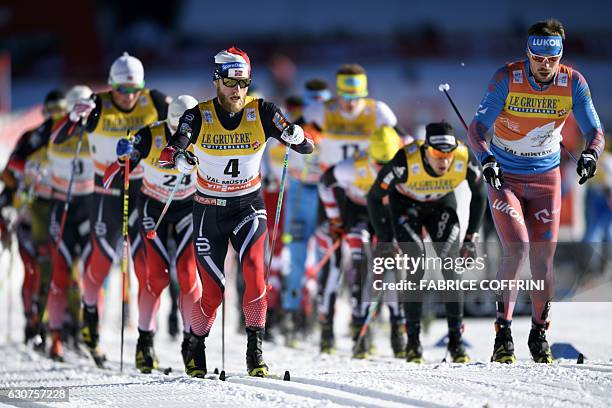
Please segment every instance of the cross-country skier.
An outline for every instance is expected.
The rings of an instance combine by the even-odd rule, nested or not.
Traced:
[[[193,232],[192,221],[193,195],[195,191],[195,175],[191,172],[181,173],[181,169],[169,169],[161,167],[158,163],[159,154],[167,144],[171,136],[177,129],[179,119],[185,111],[194,107],[199,103],[190,95],[181,95],[170,103],[167,121],[157,122],[141,129],[136,134],[133,141],[127,138],[120,139],[117,145],[118,160],[106,169],[104,183],[108,184],[117,175],[123,173],[126,157],[130,157],[130,169],[134,169],[138,164],[142,164],[144,175],[138,206],[141,223],[140,230],[147,261],[147,268],[136,269],[139,284],[138,297],[138,308],[139,312],[138,327],[139,334],[135,356],[136,367],[143,373],[150,373],[158,364],[154,348],[154,338],[161,293],[169,284],[171,267],[175,267],[180,289],[179,307],[181,311],[184,333],[181,351],[184,359],[189,342],[189,334],[193,304],[202,296],[196,269],[192,238]],[[157,231],[150,240],[145,236],[153,229],[158,220],[170,194],[176,188],[173,199]],[[175,257],[171,255],[168,244],[171,237],[177,244]],[[193,154],[191,147],[188,154]]]
[[[359,336],[371,307],[376,307],[362,300],[362,282],[360,276],[367,260],[364,245],[370,245],[373,230],[369,221],[366,196],[382,166],[393,158],[403,144],[401,139],[393,128],[387,126],[377,129],[372,135],[368,149],[329,168],[322,176],[318,186],[318,190],[330,223],[335,227],[333,239],[340,239],[344,234],[350,250],[352,265],[350,271],[345,271],[346,279],[351,288],[352,318],[352,330],[354,345],[353,358],[366,358],[370,353],[372,342],[371,329],[367,330],[359,341]],[[406,335],[404,314],[397,302],[388,302],[391,324],[391,344],[395,357],[401,358],[405,357]],[[346,197],[345,208],[339,208],[333,189],[342,188]]]
[[[66,113],[66,101],[64,93],[58,90],[53,90],[46,95],[43,107],[45,121],[40,126],[25,133],[19,140],[7,163],[7,170],[13,174],[13,178],[19,180],[21,185],[20,189],[26,196],[23,202],[22,215],[17,227],[17,233],[21,255],[24,263],[25,271],[22,294],[26,321],[25,337],[26,343],[31,339],[37,340],[35,346],[38,350],[45,351],[46,339],[46,329],[42,322],[43,317],[41,313],[46,303],[52,267],[49,248],[49,204],[52,192],[47,146],[52,132]]]
[[[116,160],[116,145],[118,140],[126,136],[127,132],[133,132],[151,123],[166,119],[169,99],[160,92],[145,87],[143,64],[136,58],[126,53],[114,61],[111,67],[108,80],[112,90],[95,94],[93,99],[85,99],[78,102],[70,113],[68,121],[60,130],[54,142],[62,143],[83,131],[87,133],[91,155],[94,165],[94,190],[92,211],[90,215],[92,253],[87,259],[83,281],[83,313],[84,327],[82,331],[83,339],[97,364],[103,357],[98,349],[99,336],[98,327],[98,309],[97,304],[99,291],[115,259],[121,256],[115,252],[121,235],[122,219],[118,214],[122,213],[123,204],[122,191],[123,180],[115,179],[110,188],[104,189],[102,181],[105,169]],[[136,200],[139,194],[143,171],[141,167],[130,174],[129,209],[129,220],[137,220]],[[129,226],[131,248],[135,269],[146,268],[143,251],[139,251],[141,240],[138,234],[138,222],[133,222]]]
[[[452,127],[446,122],[427,124],[425,141],[416,141],[404,147],[381,169],[373,186],[368,195],[368,207],[370,218],[380,243],[390,243],[394,239],[401,244],[410,243],[407,247],[408,255],[414,258],[422,257],[425,253],[421,230],[425,228],[434,244],[438,258],[476,257],[474,243],[485,207],[485,192],[478,163],[467,147],[456,138]],[[463,325],[463,297],[461,292],[454,292],[445,303],[449,334],[448,349],[454,362],[465,362],[469,361],[462,339]],[[407,324],[408,342],[406,349],[406,358],[408,362],[423,363],[422,347],[419,339],[422,313],[422,298],[416,297],[404,303]],[[460,234],[460,227],[454,189],[466,179],[472,193],[467,231],[462,244]],[[453,269],[443,268],[442,273],[446,280],[458,280],[462,277]],[[391,217],[387,215],[382,201],[388,195]],[[417,282],[423,277],[425,270],[421,268],[411,278]]]
[[[357,64],[348,64],[340,67],[336,74],[336,98],[324,104],[313,104],[304,110],[304,119],[305,123],[314,125],[321,133],[319,165],[324,170],[368,147],[370,137],[375,130],[382,126],[397,126],[397,118],[388,105],[381,101],[368,98],[367,76],[364,68]],[[336,294],[340,280],[340,265],[341,252],[340,247],[321,271],[319,278],[319,307],[321,326],[321,337],[320,350],[325,353],[333,353],[335,349],[335,341],[333,323]],[[334,245],[331,236],[334,226],[325,221],[324,209],[319,208],[317,243],[323,253]],[[343,206],[344,199],[340,198],[339,205]]]
[[[243,301],[247,338],[247,370],[250,376],[264,376],[268,374],[268,368],[263,359],[262,348],[267,302],[265,275],[264,250],[267,230],[265,209],[260,191],[261,186],[260,165],[267,139],[272,137],[283,142],[299,153],[308,154],[313,151],[313,145],[300,126],[289,123],[274,104],[246,96],[251,80],[251,64],[247,54],[234,46],[215,55],[214,85],[218,96],[184,112],[179,123],[178,130],[160,156],[160,163],[186,170],[197,165],[197,189],[194,199],[193,217],[194,243],[198,270],[202,284],[202,298],[193,307],[190,345],[187,355],[187,375],[201,377],[206,374],[205,339],[208,335],[215,319],[216,311],[223,299],[225,280],[223,268],[229,240],[238,253],[246,286]],[[192,144],[197,161],[185,151]]]
[[[529,260],[533,279],[545,281],[545,290],[530,293],[532,305],[532,327],[527,341],[534,362],[552,363],[552,355],[546,337],[549,319],[550,302],[554,293],[553,262],[559,227],[561,204],[560,151],[561,131],[568,116],[573,113],[587,143],[576,165],[581,185],[595,175],[598,158],[604,147],[603,130],[593,104],[587,83],[581,72],[560,63],[565,37],[564,28],[558,20],[550,19],[533,24],[527,31],[526,59],[507,64],[494,74],[469,129],[468,141],[483,167],[483,175],[488,187],[489,204],[502,245],[502,261],[498,274],[499,279],[515,279],[522,266]],[[516,292],[504,291],[497,301],[496,335],[492,361],[511,363],[515,361],[511,325],[516,296]],[[490,145],[485,139],[485,135],[493,126],[493,135]]]

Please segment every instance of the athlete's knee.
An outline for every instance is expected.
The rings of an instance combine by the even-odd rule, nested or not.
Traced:
[[[177,272],[177,278],[180,288],[181,292],[185,294],[191,292],[196,289],[197,285],[197,271],[193,251],[187,252],[180,256],[177,262],[176,268]]]

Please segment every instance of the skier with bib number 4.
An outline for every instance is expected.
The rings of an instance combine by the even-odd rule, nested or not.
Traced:
[[[260,164],[267,139],[275,138],[300,154],[311,154],[314,146],[301,127],[290,123],[273,103],[246,96],[251,81],[251,64],[247,54],[235,46],[215,54],[214,80],[217,96],[186,111],[180,120],[177,131],[160,155],[160,165],[169,167],[189,165],[189,157],[186,151],[192,144],[198,162],[190,167],[198,167],[193,212],[194,244],[198,271],[202,285],[202,298],[193,305],[190,342],[186,357],[186,374],[195,377],[203,377],[207,373],[205,349],[205,339],[209,335],[217,310],[224,298],[225,280],[223,267],[228,248],[228,239],[238,253],[246,285],[243,302],[247,336],[246,362],[248,375],[264,377],[269,374],[262,353],[267,304],[264,252],[267,229],[265,208],[261,194]]]

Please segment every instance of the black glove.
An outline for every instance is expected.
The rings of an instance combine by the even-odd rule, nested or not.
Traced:
[[[577,172],[580,177],[579,184],[581,185],[585,183],[588,179],[592,177],[596,174],[597,166],[597,155],[595,151],[591,149],[587,149],[582,152],[580,157],[577,163]]]
[[[497,162],[494,156],[490,155],[482,162],[483,172],[483,176],[486,182],[498,191],[502,188],[504,182],[502,169]]]
[[[477,257],[477,253],[476,246],[475,242],[479,234],[475,233],[473,234],[467,234],[464,239],[463,244],[460,250],[460,256],[465,259],[470,258],[474,259]]]

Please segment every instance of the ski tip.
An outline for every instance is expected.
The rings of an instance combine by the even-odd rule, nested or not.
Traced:
[[[287,369],[284,373],[283,380],[284,381],[290,381],[290,373]]]
[[[441,363],[446,363],[447,361],[445,356],[441,361]]]
[[[226,380],[226,374],[224,370],[222,370],[219,375],[219,380],[224,381]]]
[[[168,375],[172,372],[172,367],[168,367],[163,370],[163,374]]]
[[[577,359],[577,364],[584,364],[585,357],[584,356],[582,353],[579,353]]]
[[[213,372],[215,374],[219,374],[219,369],[217,368],[215,368]]]

